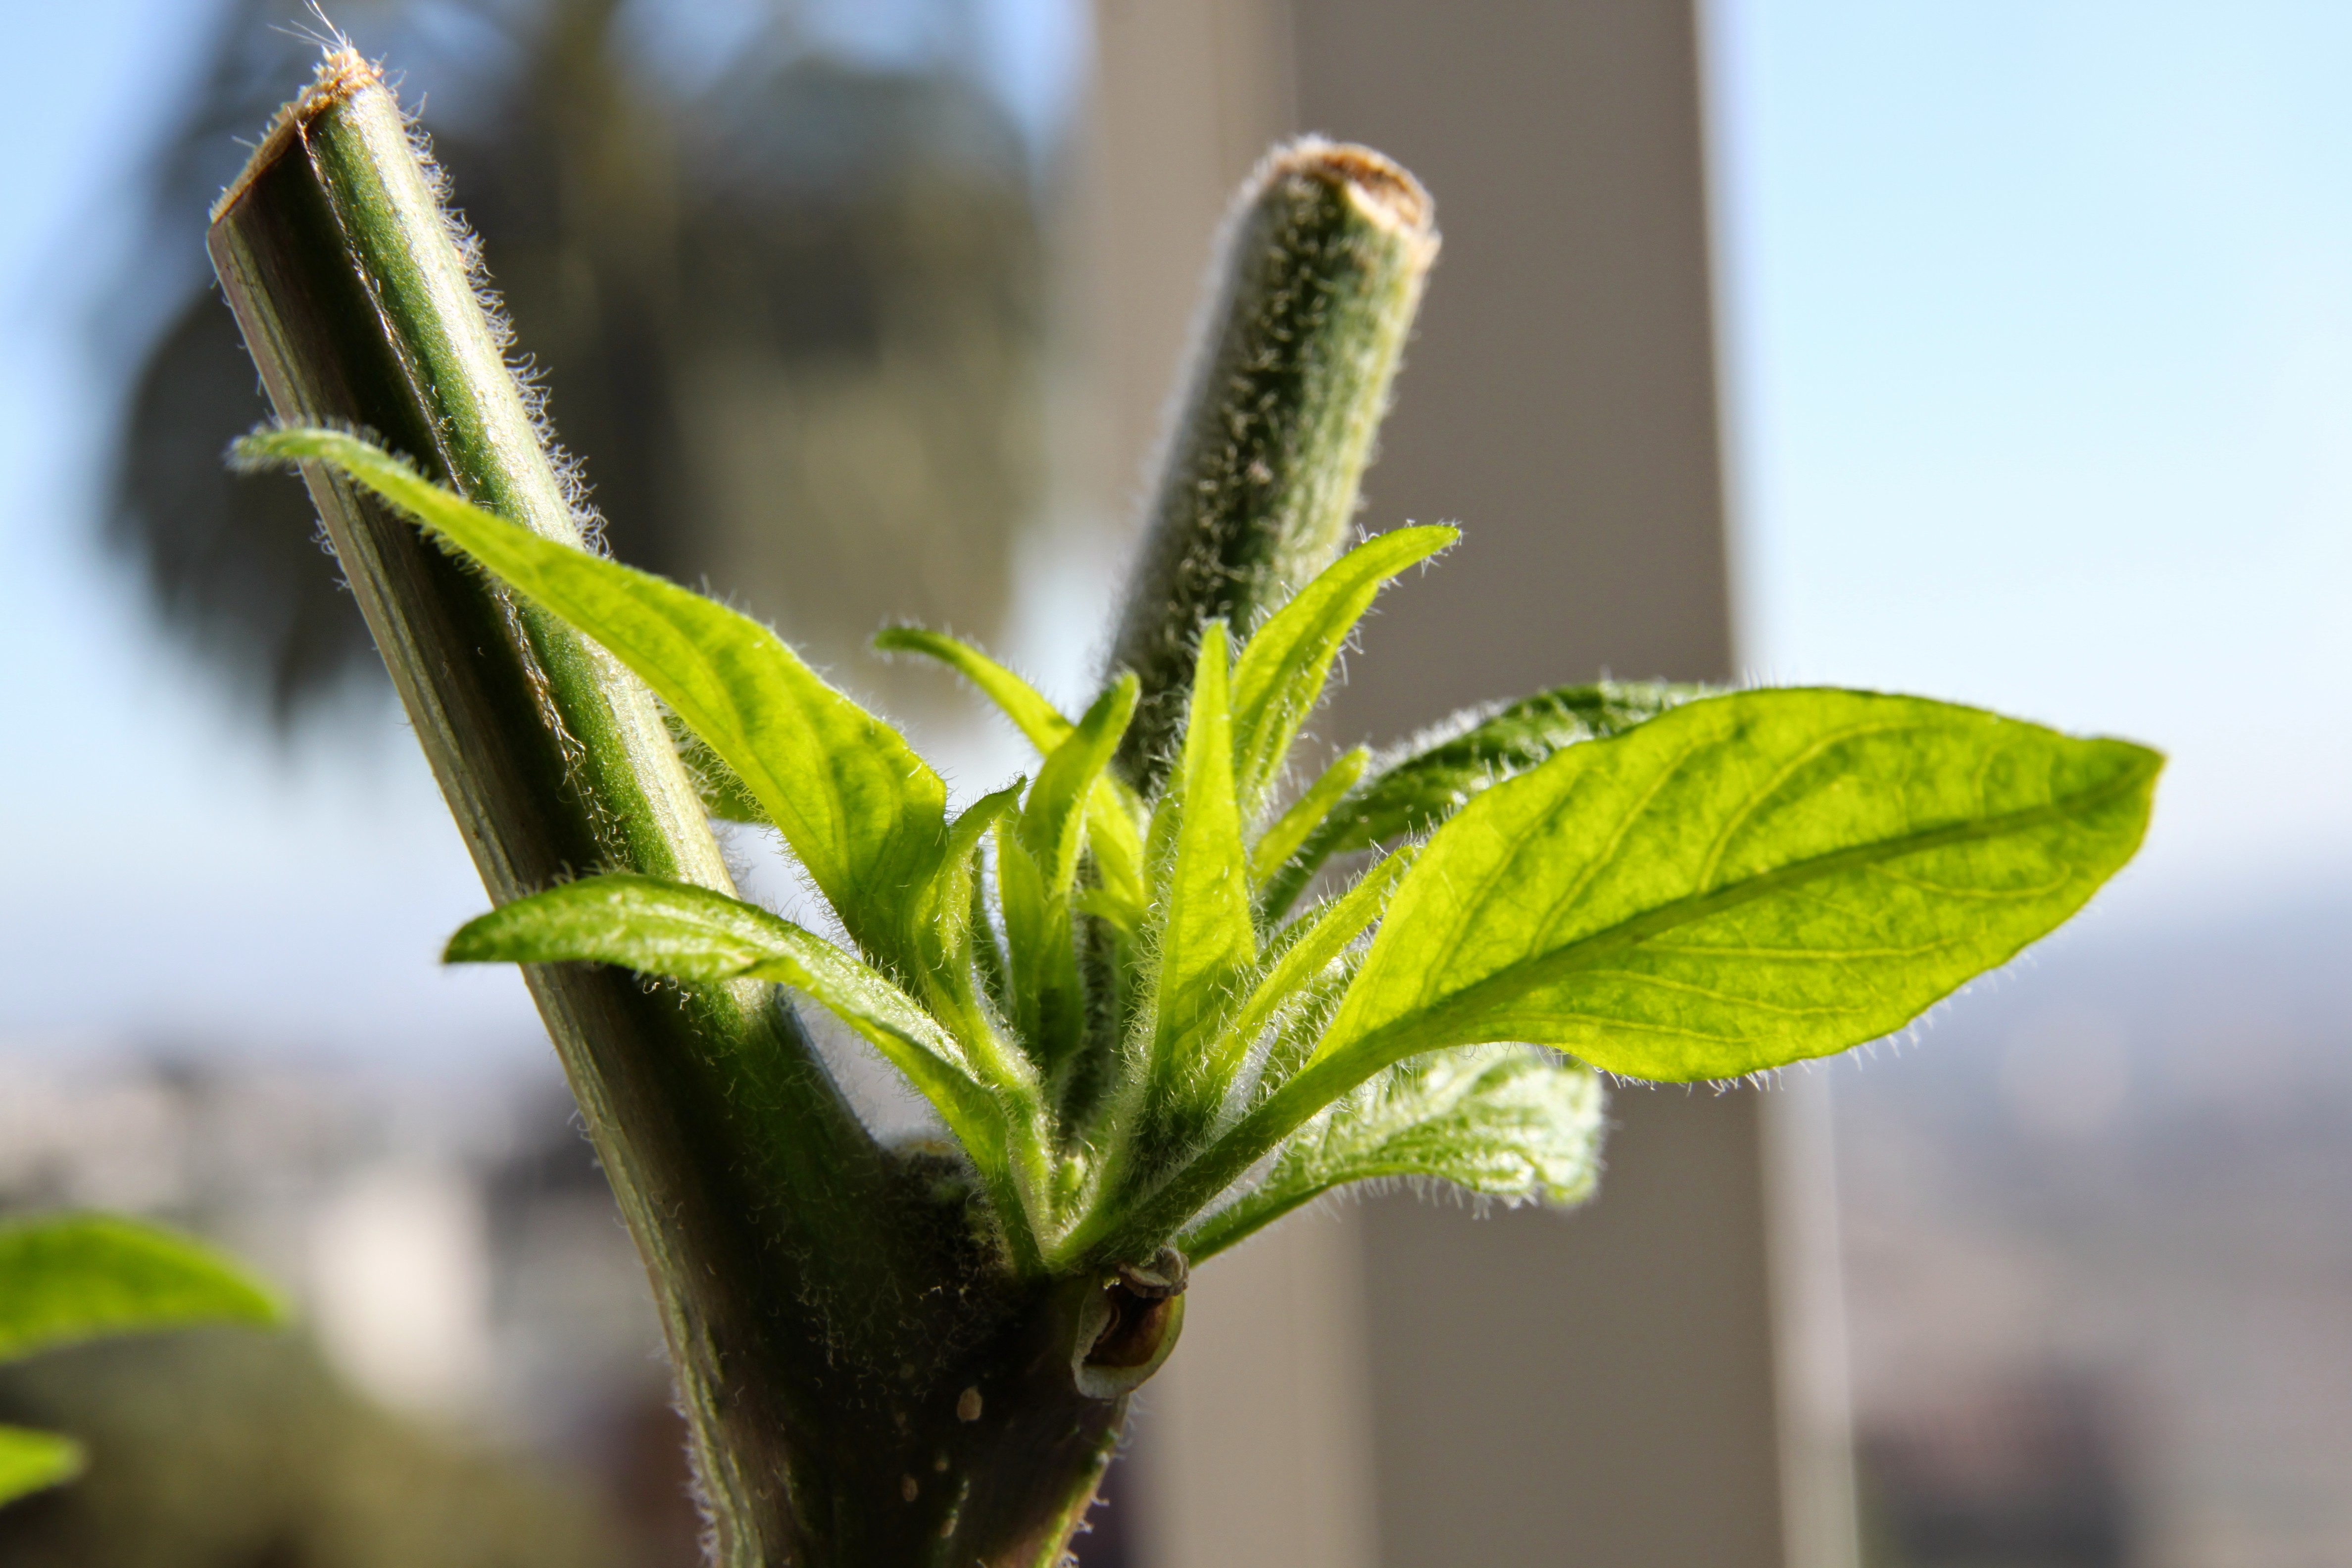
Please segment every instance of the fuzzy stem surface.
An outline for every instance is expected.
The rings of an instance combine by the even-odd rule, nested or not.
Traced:
[[[1129,781],[1147,790],[1163,776],[1189,689],[1201,626],[1222,618],[1244,637],[1339,553],[1358,505],[1360,483],[1438,240],[1431,198],[1411,174],[1370,149],[1307,138],[1270,153],[1242,189],[1227,225],[1214,290],[1163,458],[1143,546],[1121,610],[1110,662],[1141,678],[1141,703],[1118,759]]]
[[[1013,1282],[971,1222],[976,1195],[954,1162],[886,1152],[862,1127],[793,1014],[759,985],[651,985],[617,968],[565,963],[526,971],[600,1157],[655,1284],[719,1562],[730,1568],[983,1562],[1013,1568],[1056,1561],[1108,1459],[1125,1405],[1075,1387],[1071,1348],[1092,1282]],[[278,121],[215,211],[207,247],[279,417],[368,428],[469,499],[561,541],[583,541],[572,484],[551,458],[535,408],[504,361],[504,334],[467,241],[444,214],[430,167],[377,70],[344,49]],[[313,463],[303,477],[488,891],[500,903],[582,872],[625,869],[733,890],[717,846],[651,697],[595,644],[460,565],[364,491]]]

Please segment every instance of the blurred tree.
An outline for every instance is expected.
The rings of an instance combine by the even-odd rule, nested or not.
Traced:
[[[196,1331],[62,1350],[0,1373],[0,1412],[73,1434],[90,1453],[90,1471],[75,1485],[24,1500],[0,1512],[0,1560],[16,1568],[633,1568],[646,1558],[598,1499],[402,1421],[366,1404],[336,1381],[300,1341]]]
[[[1007,602],[1011,540],[1037,510],[1042,491],[1043,250],[1031,157],[1003,108],[949,62],[966,56],[972,18],[958,0],[932,0],[914,34],[932,40],[899,68],[845,62],[814,47],[808,16],[782,0],[743,0],[744,26],[722,45],[694,41],[712,8],[666,0],[353,0],[333,15],[364,49],[400,64],[514,321],[518,353],[538,367],[563,439],[593,460],[585,475],[616,554],[676,577],[709,580],[833,662],[892,617],[992,634]],[[122,290],[122,319],[155,323],[139,361],[117,448],[111,537],[139,564],[163,618],[284,724],[321,698],[379,671],[355,608],[318,553],[311,507],[295,481],[227,476],[222,448],[265,414],[251,366],[202,266],[202,217],[272,110],[307,73],[312,41],[284,26],[290,0],[227,0],[210,65],[153,182],[153,238]],[[937,683],[896,684],[872,666],[865,684],[898,704],[938,700]]]

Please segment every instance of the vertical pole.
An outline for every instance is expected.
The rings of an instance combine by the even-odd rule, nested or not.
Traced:
[[[1688,5],[1597,0],[1547,6],[1441,6],[1416,0],[1294,0],[1294,58],[1302,123],[1382,148],[1422,175],[1438,202],[1448,241],[1367,488],[1369,526],[1459,519],[1466,540],[1444,568],[1387,600],[1323,734],[1341,741],[1397,735],[1465,702],[1601,675],[1725,679],[1735,668],[1724,534],[1696,28]],[[1790,1563],[1781,1369],[1775,1334],[1765,1094],[1633,1089],[1618,1091],[1601,1199],[1570,1217],[1523,1212],[1485,1221],[1401,1196],[1369,1205],[1364,1237],[1381,1555],[1389,1568],[1576,1562],[1582,1568],[1645,1568],[1663,1563],[1771,1568]]]

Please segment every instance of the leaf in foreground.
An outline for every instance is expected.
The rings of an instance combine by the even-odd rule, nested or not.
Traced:
[[[1274,1220],[1344,1184],[1386,1178],[1428,1178],[1514,1204],[1533,1200],[1559,1206],[1582,1201],[1593,1190],[1604,1126],[1604,1094],[1595,1073],[1534,1049],[1502,1046],[1433,1055],[1391,1068],[1292,1140],[1262,1184],[1230,1205],[1211,1215],[1180,1238],[1181,1248],[1196,1262],[1223,1250]]]
[[[1613,740],[1579,746],[1473,800],[1439,832],[1396,897],[1358,981],[1318,1055],[1362,1069],[1438,1047],[1509,1038],[1558,1047],[1605,1070],[1664,1081],[1727,1078],[1843,1049],[1897,1029],[1969,978],[2004,962],[2071,915],[2131,857],[2144,834],[2160,757],[2126,742],[2076,739],[1979,710],[1922,700],[1832,690],[1764,690],[1691,702]]]

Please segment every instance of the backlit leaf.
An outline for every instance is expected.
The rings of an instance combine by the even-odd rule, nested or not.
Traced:
[[[406,462],[350,435],[319,429],[284,429],[248,436],[237,447],[243,458],[324,461],[369,488],[497,576],[593,638],[647,684],[740,777],[860,946],[896,963],[905,956],[906,899],[935,868],[944,831],[945,790],[940,779],[890,728],[821,679],[769,628],[688,589],[531,531],[473,505],[417,474]]]
[[[449,963],[544,963],[583,961],[618,964],[649,974],[708,983],[743,977],[795,986],[839,1016],[906,1076],[982,1164],[1006,1146],[1008,1115],[983,1086],[1021,1089],[1026,1070],[1005,1058],[971,1059],[965,1047],[909,996],[882,975],[830,942],[761,908],[698,886],[629,874],[590,877],[514,900],[467,924],[450,940],[445,956]]]
[[[886,651],[918,653],[937,659],[961,674],[1000,708],[1042,754],[1050,754],[1068,738],[1075,726],[1020,677],[965,641],[915,626],[898,626],[877,633],[874,646]],[[1102,885],[1090,901],[1105,916],[1132,931],[1142,919],[1144,901],[1141,837],[1138,823],[1143,810],[1131,787],[1108,772],[1098,774],[1089,791],[1087,832]]]
[[[1349,551],[1315,577],[1249,638],[1232,676],[1232,701],[1236,791],[1244,815],[1254,814],[1283,768],[1301,724],[1321,699],[1334,658],[1382,586],[1396,574],[1459,540],[1459,530],[1442,526],[1406,527],[1386,532]]]
[[[1260,1184],[1184,1233],[1177,1246],[1196,1265],[1285,1214],[1344,1184],[1377,1179],[1427,1178],[1512,1204],[1533,1201],[1559,1205],[1581,1202],[1593,1189],[1604,1129],[1604,1095],[1595,1073],[1528,1047],[1504,1045],[1439,1053],[1390,1068],[1291,1139]]]
[[[1193,1098],[1206,1033],[1223,1009],[1237,980],[1257,956],[1240,814],[1235,795],[1227,689],[1228,640],[1223,622],[1213,621],[1204,628],[1178,766],[1155,812],[1152,836],[1159,965],[1150,1037],[1154,1098]]]

